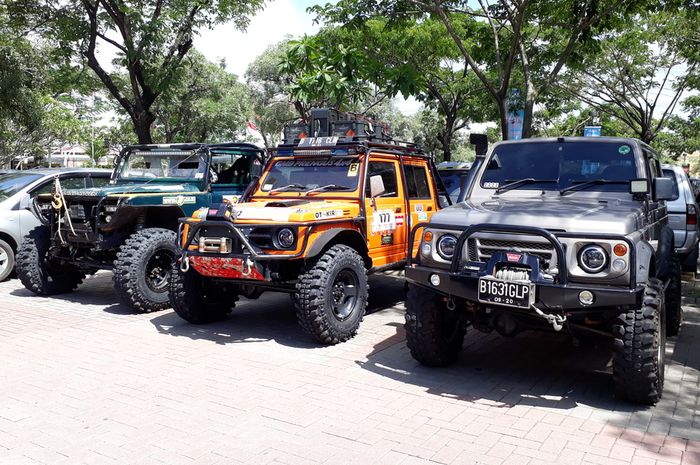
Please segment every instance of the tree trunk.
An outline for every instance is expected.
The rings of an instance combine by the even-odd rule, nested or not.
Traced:
[[[500,124],[501,127],[502,137],[503,140],[508,140],[509,133],[508,130],[508,109],[506,105],[505,99],[500,98],[496,102],[498,107]]]
[[[151,127],[156,118],[154,114],[147,110],[143,110],[132,117],[132,121],[138,140],[138,144],[152,144],[153,142],[151,132]]]
[[[532,127],[533,121],[534,107],[536,96],[532,95],[532,96],[528,94],[524,107],[524,113],[522,134],[522,138],[528,138],[532,137]]]

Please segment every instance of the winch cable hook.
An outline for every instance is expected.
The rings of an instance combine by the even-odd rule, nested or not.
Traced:
[[[185,273],[189,270],[190,266],[189,261],[189,257],[184,251],[180,259],[180,271],[184,273]]]
[[[565,323],[567,319],[566,316],[545,313],[533,304],[531,304],[531,308],[540,316],[545,319],[548,323],[552,325],[553,329],[558,332],[562,330]]]

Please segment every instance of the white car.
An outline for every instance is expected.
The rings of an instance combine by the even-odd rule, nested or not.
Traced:
[[[15,268],[15,254],[22,239],[29,231],[41,223],[29,209],[32,198],[38,194],[51,192],[56,178],[60,179],[62,188],[67,189],[90,187],[97,187],[108,183],[111,175],[111,170],[99,169],[35,169],[20,171],[13,171],[0,174],[0,281],[7,279]]]

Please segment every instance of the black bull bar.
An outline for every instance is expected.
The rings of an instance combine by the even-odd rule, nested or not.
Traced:
[[[553,282],[532,281],[538,286],[538,302],[544,308],[564,310],[580,310],[593,307],[633,307],[641,304],[643,290],[636,285],[635,273],[636,269],[634,244],[627,238],[621,235],[598,233],[581,234],[577,233],[553,232],[542,228],[527,226],[492,224],[485,223],[465,226],[424,222],[416,225],[410,233],[408,247],[409,253],[405,277],[411,282],[430,288],[435,291],[473,301],[477,301],[477,291],[478,279],[484,275],[485,263],[479,262],[471,262],[463,258],[463,249],[468,239],[476,233],[483,232],[538,236],[547,240],[552,246],[557,258],[558,273]],[[565,249],[559,238],[573,238],[581,240],[610,240],[623,242],[628,246],[629,256],[630,282],[628,287],[610,287],[585,283],[570,283]],[[446,231],[461,231],[458,237],[449,270],[428,266],[422,266],[419,259],[421,252],[419,247],[415,257],[412,252],[417,233],[426,229]],[[595,303],[587,308],[578,301],[578,293],[582,290],[594,290],[597,297]],[[433,273],[439,275],[442,283],[438,288],[430,284],[430,277]],[[466,269],[462,266],[470,263],[479,266],[478,271],[474,268]]]

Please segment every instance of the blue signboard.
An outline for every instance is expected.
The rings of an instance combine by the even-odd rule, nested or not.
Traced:
[[[602,129],[601,126],[585,126],[584,129],[584,134],[583,132],[584,137],[600,137],[602,133]]]
[[[522,139],[524,112],[523,108],[517,108],[521,105],[520,90],[521,89],[513,88],[510,91],[510,96],[506,103],[510,110],[507,117],[508,135],[508,140],[517,140]]]

